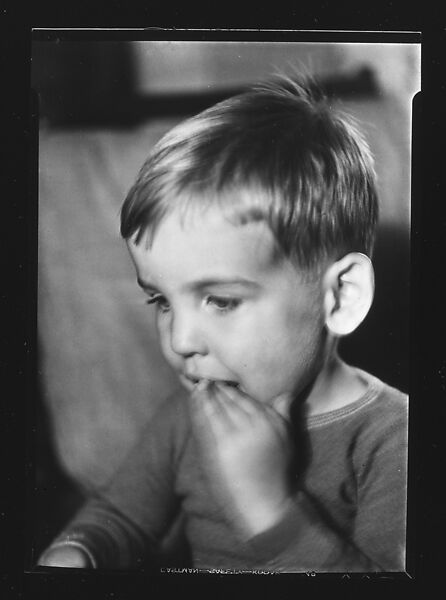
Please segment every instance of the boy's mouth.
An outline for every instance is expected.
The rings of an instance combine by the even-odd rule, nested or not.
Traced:
[[[194,388],[202,382],[207,382],[209,385],[214,383],[231,387],[238,389],[240,389],[240,385],[237,381],[221,379],[203,378],[187,374],[183,374],[182,377],[188,384],[190,386],[192,385]]]

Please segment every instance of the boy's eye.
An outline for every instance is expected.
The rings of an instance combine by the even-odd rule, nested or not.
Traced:
[[[149,297],[146,303],[150,305],[151,304],[155,304],[158,310],[162,312],[167,312],[170,310],[170,306],[166,298],[160,294],[156,294],[154,295]]]
[[[233,310],[239,306],[242,300],[236,298],[210,295],[205,298],[206,304],[212,306],[217,310],[221,312],[225,312]]]

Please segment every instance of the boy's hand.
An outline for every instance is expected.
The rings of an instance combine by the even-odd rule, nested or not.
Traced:
[[[55,548],[49,548],[40,558],[38,562],[38,566],[56,567],[75,568],[91,568],[92,566],[88,557],[81,549],[75,546],[67,544],[54,547]]]
[[[217,486],[216,494],[220,494],[233,506],[232,516],[238,516],[240,525],[248,536],[253,536],[269,528],[279,521],[290,504],[289,476],[288,472],[293,446],[290,439],[288,424],[275,408],[262,404],[237,389],[211,382],[208,386],[199,386],[192,395],[194,410],[194,425],[203,448],[203,456],[207,463],[209,475],[213,484]]]

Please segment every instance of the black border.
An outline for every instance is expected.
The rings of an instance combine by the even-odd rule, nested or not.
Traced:
[[[8,597],[47,598],[86,598],[93,589],[95,598],[128,598],[162,592],[186,593],[203,591],[212,584],[213,593],[224,596],[235,589],[245,595],[250,592],[276,597],[289,590],[291,597],[300,591],[315,590],[328,581],[332,593],[335,580],[350,589],[362,589],[361,575],[348,578],[321,575],[298,581],[291,575],[264,577],[227,576],[140,578],[121,573],[24,573],[23,524],[26,509],[24,501],[26,484],[21,481],[31,458],[26,452],[24,428],[32,427],[24,398],[32,394],[36,348],[35,330],[36,240],[35,227],[37,212],[33,206],[36,172],[33,168],[33,126],[30,107],[29,91],[31,26],[18,17],[9,30],[3,42],[5,58],[13,65],[6,71],[7,91],[6,129],[11,133],[3,162],[9,191],[6,209],[12,213],[5,221],[11,242],[5,266],[6,294],[2,294],[5,315],[13,327],[3,340],[5,352],[5,381],[10,378],[11,390],[3,406],[2,439],[7,462],[3,483],[13,494],[6,507],[7,522],[11,535],[0,581]],[[411,536],[415,543],[413,579],[379,578],[375,592],[384,592],[382,585],[392,583],[392,590],[411,584],[426,590],[442,579],[444,551],[440,551],[444,536],[444,501],[439,487],[445,470],[443,434],[446,366],[444,346],[435,342],[435,333],[440,333],[445,303],[442,286],[442,242],[446,231],[444,216],[444,121],[445,91],[444,79],[445,31],[440,25],[430,28],[409,24],[405,31],[422,31],[422,82],[423,94],[422,125],[416,125],[414,151],[417,163],[414,169],[413,192],[411,298],[411,396],[415,399],[411,407],[411,434],[415,459],[411,468],[413,479],[411,494],[413,499]],[[368,29],[398,30],[399,17],[385,20]],[[60,12],[45,20],[46,27],[61,19]],[[198,20],[193,24],[183,17],[182,27],[203,26]],[[269,18],[269,26],[277,27],[277,20]],[[176,29],[171,35],[186,35]],[[175,10],[167,22],[178,16]],[[99,26],[107,26],[105,17]],[[263,31],[259,35],[271,35]]]
[[[120,40],[131,41],[155,40],[196,41],[256,41],[279,42],[293,41],[322,43],[326,42],[361,43],[420,43],[422,34],[418,31],[395,32],[389,31],[346,31],[283,29],[228,29],[224,28],[206,29],[195,29],[175,27],[170,28],[148,27],[149,28],[121,29],[105,29],[99,32],[93,29],[81,28],[65,29],[37,28],[33,30],[32,35],[34,41],[97,41],[99,36],[102,41],[116,41]]]

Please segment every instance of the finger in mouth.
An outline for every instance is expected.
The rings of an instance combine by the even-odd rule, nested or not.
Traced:
[[[236,389],[240,389],[240,385],[238,382],[231,380],[215,379],[201,378],[189,376],[185,376],[196,388],[201,390],[206,388],[212,385],[221,385],[234,388]]]

